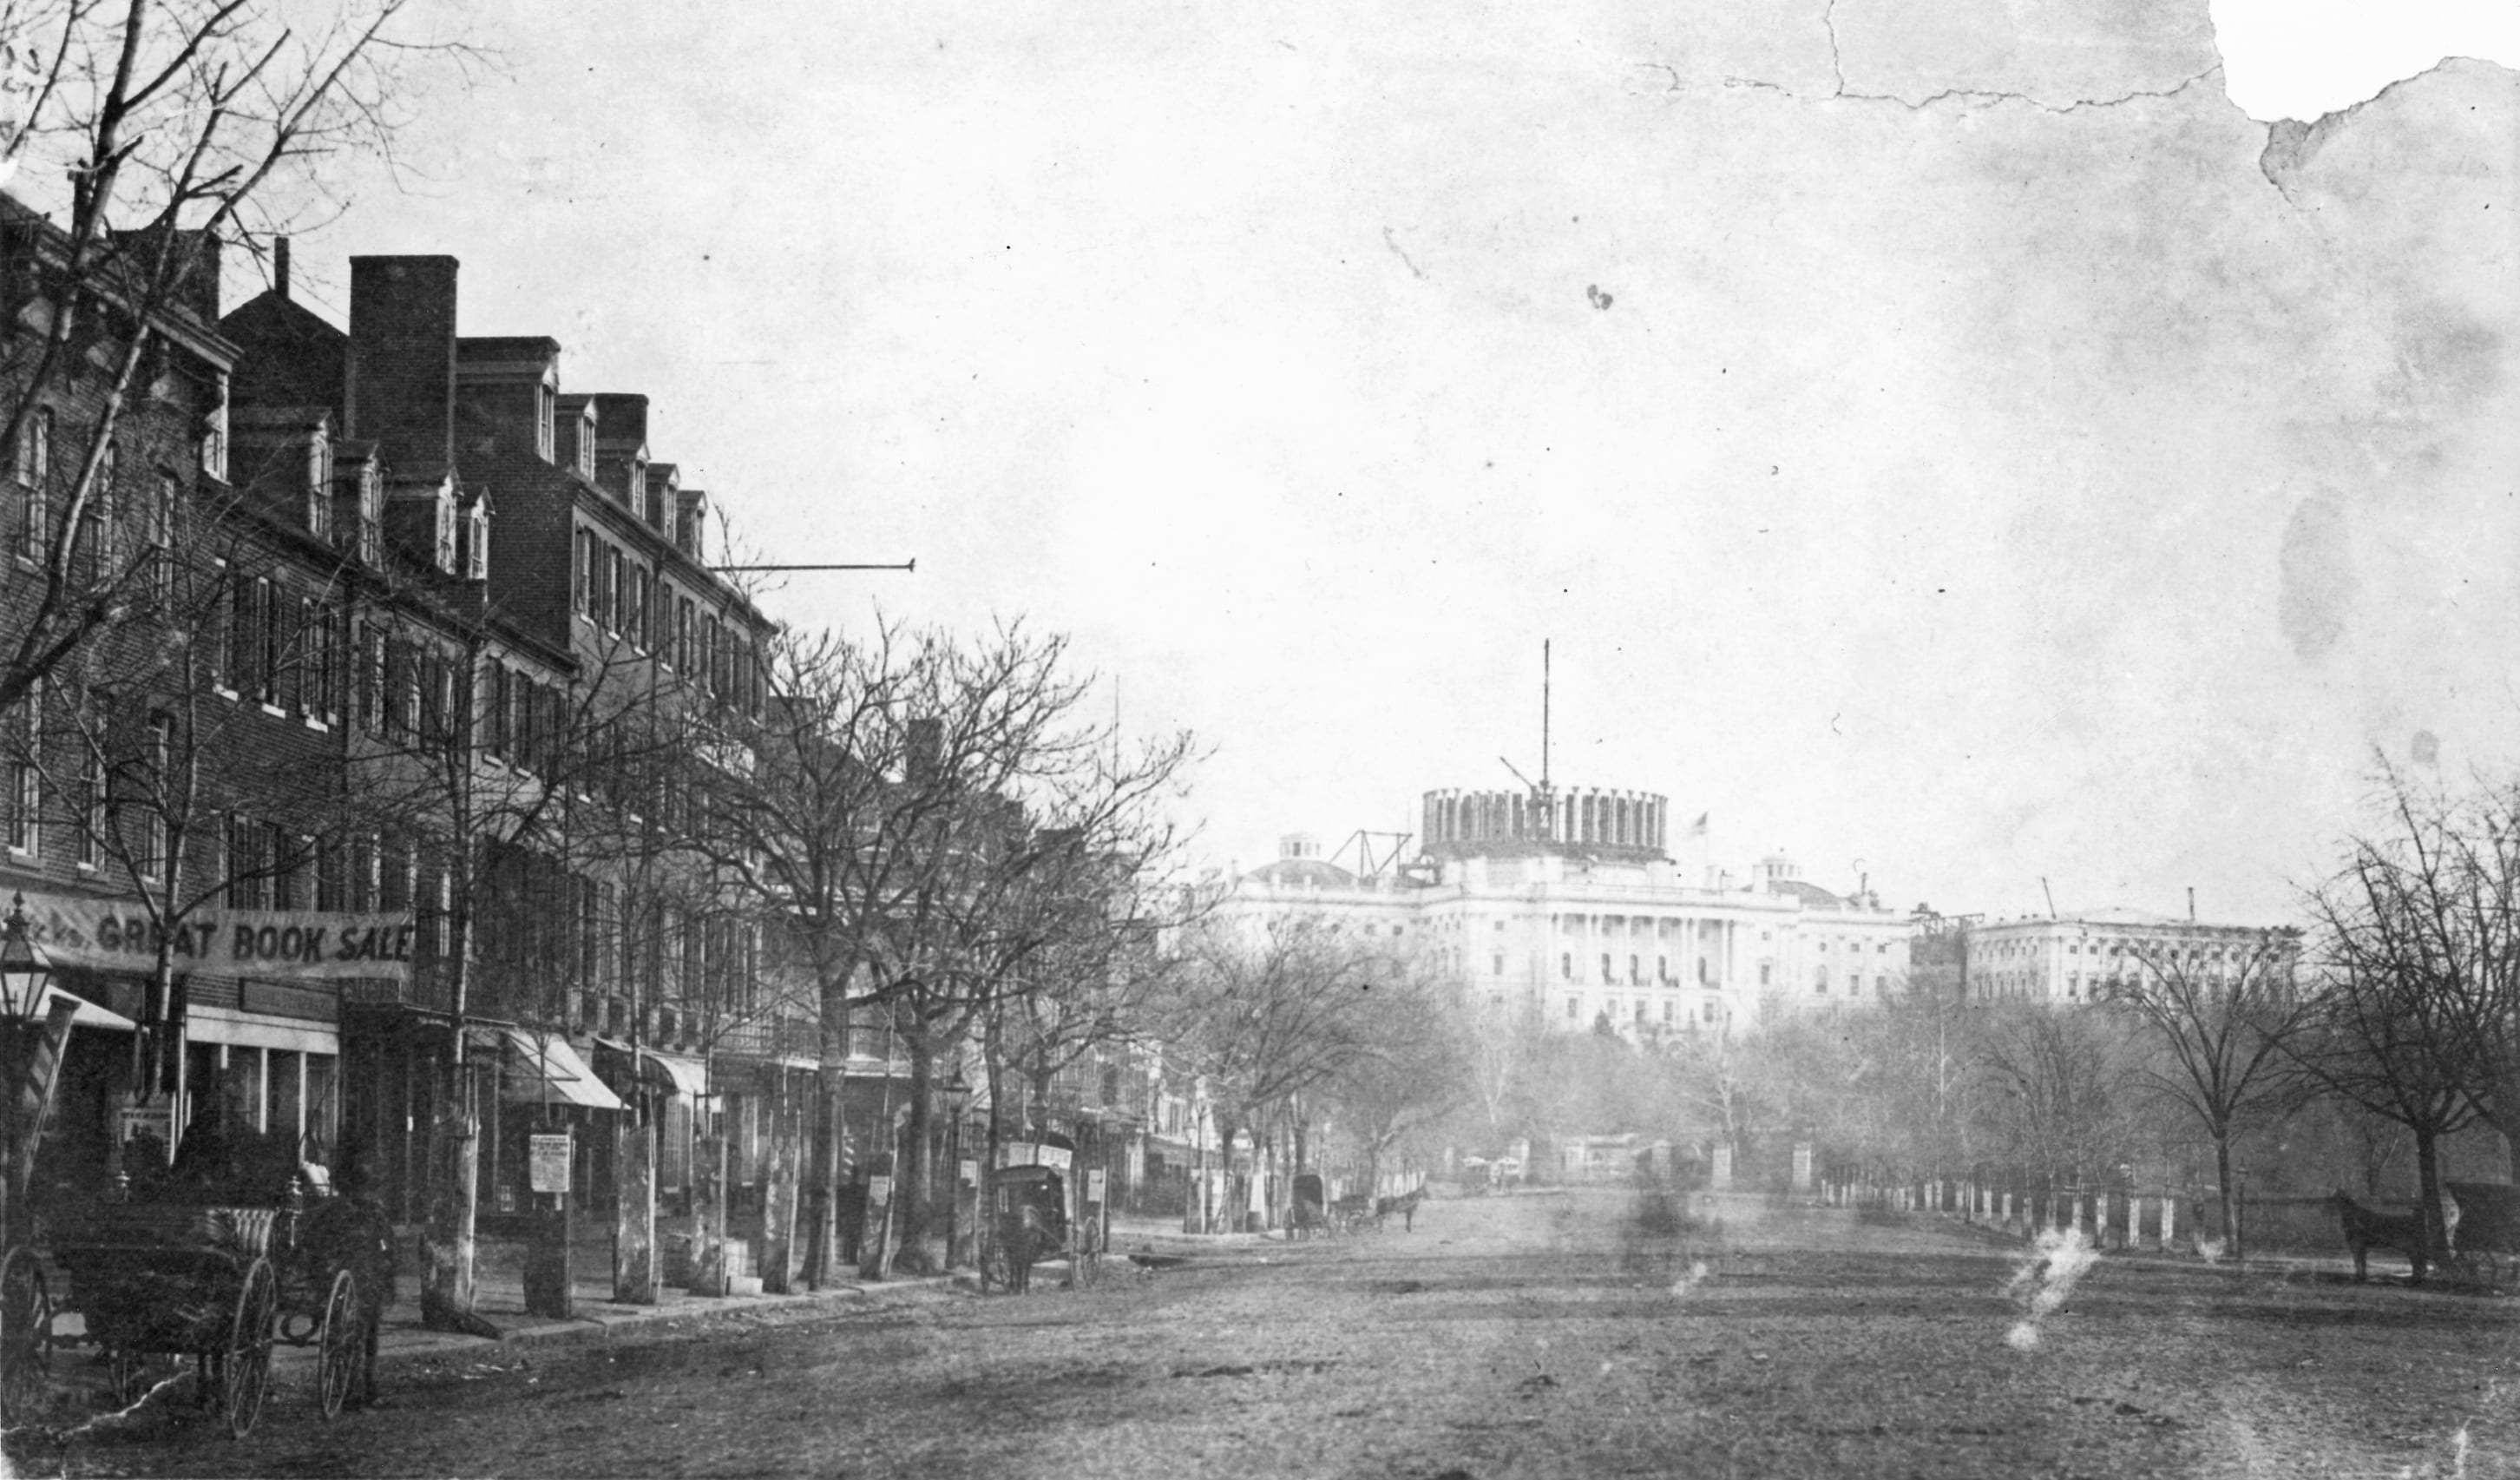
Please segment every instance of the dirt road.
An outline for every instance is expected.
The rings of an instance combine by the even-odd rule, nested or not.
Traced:
[[[1218,1251],[1148,1278],[1017,1298],[934,1294],[812,1326],[727,1327],[703,1338],[578,1349],[387,1373],[391,1407],[323,1423],[298,1386],[283,1387],[256,1434],[239,1444],[160,1405],[62,1445],[17,1445],[21,1473],[339,1475],[1418,1476],[1682,1475],[2485,1476],[2520,1474],[2520,1312],[2510,1300],[2106,1256],[2059,1290],[2070,1271],[1931,1220],[1866,1222],[1847,1212],[1730,1202],[1720,1230],[1648,1235],[1626,1195],[1604,1192],[1430,1202],[1412,1232]]]

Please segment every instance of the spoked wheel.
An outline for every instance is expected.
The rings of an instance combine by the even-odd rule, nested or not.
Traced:
[[[350,1270],[338,1271],[323,1308],[319,1338],[318,1395],[322,1413],[328,1419],[338,1416],[351,1391],[364,1350],[364,1331],[358,1306],[356,1280]]]
[[[268,1384],[269,1365],[278,1304],[276,1276],[268,1261],[258,1257],[251,1264],[239,1291],[233,1321],[218,1364],[224,1412],[231,1436],[241,1439],[249,1433],[258,1417]]]
[[[21,1247],[11,1250],[0,1264],[0,1422],[15,1426],[40,1406],[49,1388],[52,1310],[43,1272],[31,1249]]]

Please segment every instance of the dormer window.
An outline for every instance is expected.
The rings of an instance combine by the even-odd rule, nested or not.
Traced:
[[[225,386],[222,380],[218,402],[204,412],[197,429],[200,466],[202,472],[214,478],[224,480],[228,474],[228,409],[225,399]]]
[[[555,445],[558,393],[556,385],[547,378],[537,386],[537,410],[535,426],[538,455],[546,462],[556,461]]]
[[[470,582],[486,580],[488,574],[489,514],[487,498],[476,498],[463,516],[461,541],[461,576]]]
[[[335,466],[334,450],[330,439],[320,429],[310,439],[308,447],[308,481],[305,499],[305,522],[309,531],[319,538],[330,540],[334,524],[332,506]]]
[[[597,418],[594,404],[590,401],[581,411],[576,441],[576,473],[591,483],[596,477],[596,443]]]
[[[644,504],[647,484],[648,460],[643,457],[634,457],[630,464],[629,482],[623,502],[626,507],[637,510]]]

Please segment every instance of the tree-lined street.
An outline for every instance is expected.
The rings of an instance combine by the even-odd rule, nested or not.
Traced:
[[[1044,1475],[1492,1476],[1910,1474],[1944,1476],[2520,1474],[2520,1318],[2502,1301],[2345,1283],[2333,1268],[2223,1267],[2105,1255],[2024,1338],[2035,1284],[2007,1294],[2025,1252],[1951,1223],[1726,1199],[1724,1233],[1645,1234],[1626,1191],[1603,1189],[1431,1202],[1416,1228],[1328,1241],[1162,1240],[1191,1261],[1146,1276],[1018,1299],[922,1293],[812,1326],[720,1324],[698,1338],[518,1353],[393,1371],[391,1407],[323,1424],[284,1386],[281,1417],[244,1442],[153,1412],[28,1460],[63,1474]]]

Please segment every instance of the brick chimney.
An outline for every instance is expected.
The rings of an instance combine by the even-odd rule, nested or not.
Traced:
[[[437,478],[452,465],[456,388],[458,260],[450,255],[353,256],[350,317],[347,432],[351,438],[375,441],[395,482]]]

